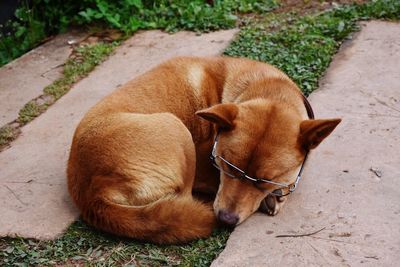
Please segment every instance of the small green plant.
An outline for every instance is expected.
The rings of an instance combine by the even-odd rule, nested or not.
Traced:
[[[3,31],[0,31],[0,66],[1,66],[15,58],[20,56],[21,54],[35,46],[46,36],[44,26],[42,22],[35,19],[33,10],[28,9],[26,5],[16,10],[15,14],[16,20],[5,24],[0,26]]]
[[[29,122],[40,114],[45,110],[45,107],[46,106],[37,104],[34,100],[33,100],[29,102],[20,110],[18,120],[19,123],[25,124]]]
[[[225,51],[226,55],[249,58],[267,62],[280,68],[292,78],[307,95],[317,88],[319,79],[327,68],[333,56],[343,41],[352,32],[358,29],[356,22],[364,19],[379,18],[400,19],[400,1],[394,0],[377,0],[361,5],[344,6],[315,15],[310,15],[302,17],[295,14],[280,16],[271,15],[273,18],[262,19],[257,22],[251,22],[242,28],[239,36]]]
[[[0,39],[0,66],[21,55],[38,44],[47,36],[64,30],[71,24],[85,25],[96,23],[105,27],[112,27],[131,34],[139,29],[164,29],[171,32],[183,29],[203,32],[234,27],[237,19],[236,13],[251,12],[266,12],[277,6],[277,0],[215,0],[213,6],[208,5],[205,1],[201,0],[120,0],[115,1],[105,0],[65,1],[57,0],[53,1],[47,0],[32,0],[30,7],[26,1],[15,13],[16,20],[5,25],[8,29]]]
[[[217,230],[208,238],[195,241],[189,244],[177,246],[162,246],[120,238],[102,233],[92,229],[82,222],[78,221],[70,226],[66,233],[61,237],[53,241],[39,241],[31,239],[13,238],[0,238],[0,261],[3,266],[29,266],[33,265],[40,266],[68,265],[113,266],[121,266],[130,264],[134,266],[209,266],[212,260],[221,252],[224,247],[229,234],[228,230]]]
[[[7,144],[14,139],[14,132],[13,128],[7,125],[1,128],[0,129],[0,147]]]
[[[55,81],[44,89],[44,94],[53,96],[57,100],[62,96],[70,89],[71,85],[75,83],[84,77],[89,73],[110,54],[118,43],[119,42],[115,42],[110,44],[104,43],[99,43],[92,45],[87,45],[80,47],[76,48],[75,53],[75,57],[68,60],[64,67],[64,75],[59,79]]]
[[[277,6],[277,0],[265,0],[261,1],[253,0],[244,0],[246,1],[235,0],[215,1],[213,6],[208,5],[204,0],[196,0],[192,1],[184,0],[178,0],[172,1],[166,0],[152,1],[130,0],[111,1],[103,0],[87,1],[92,3],[84,10],[79,13],[78,21],[85,22],[101,21],[126,32],[133,32],[138,29],[163,28],[169,31],[174,31],[182,29],[197,31],[207,31],[228,28],[234,27],[237,17],[234,13],[241,12],[265,12],[270,10]]]

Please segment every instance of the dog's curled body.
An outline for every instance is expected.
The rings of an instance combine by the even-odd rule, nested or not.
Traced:
[[[84,220],[99,229],[119,235],[148,240],[160,243],[178,242],[208,235],[213,224],[214,216],[210,208],[192,198],[191,191],[195,169],[195,152],[193,143],[189,132],[179,119],[168,113],[145,114],[127,113],[121,112],[102,116],[90,122],[84,127],[78,130],[73,144],[68,168],[69,190],[81,212]]]
[[[233,137],[227,133],[221,136],[221,145],[227,144],[228,150],[237,149],[238,160],[229,158],[241,166],[247,163],[251,155],[246,156],[246,149],[265,143],[261,138],[268,135],[278,146],[262,145],[255,151],[261,155],[275,155],[269,151],[265,153],[259,149],[271,148],[286,154],[277,159],[266,161],[268,169],[283,168],[297,169],[305,153],[299,142],[300,123],[308,118],[300,90],[285,74],[270,65],[250,60],[221,57],[198,58],[194,57],[180,57],[165,62],[117,89],[89,110],[76,129],[73,139],[67,170],[69,192],[80,211],[84,220],[98,229],[119,235],[161,243],[178,243],[208,236],[214,227],[218,210],[191,197],[193,188],[203,192],[217,193],[218,205],[232,209],[237,208],[233,197],[219,187],[219,174],[210,163],[209,158],[217,128],[227,122],[237,128]],[[237,204],[252,198],[248,207],[238,208],[243,214],[240,223],[255,210],[266,193],[244,181],[240,190],[232,187],[238,196]],[[328,123],[336,126],[338,122],[321,122],[304,123],[309,131],[304,130],[307,136]],[[312,140],[314,147],[334,128],[330,127]],[[293,165],[271,164],[281,158]],[[272,134],[264,134],[265,129],[271,129]],[[249,114],[254,119],[247,119],[245,114]],[[253,173],[263,173],[256,168]],[[282,137],[282,132],[290,137]],[[258,169],[262,164],[256,163]],[[243,143],[236,144],[241,139]],[[236,145],[231,146],[228,141]]]
[[[189,63],[197,60],[193,58],[180,58],[160,66],[121,87],[100,102],[89,111],[80,123],[74,135],[67,171],[69,192],[81,212],[83,219],[96,228],[119,235],[161,243],[171,243],[184,242],[209,235],[215,223],[215,216],[210,205],[206,205],[192,198],[192,190],[195,173],[196,155],[193,141],[201,142],[212,135],[212,126],[194,115],[195,111],[219,101],[221,84],[206,76],[206,72],[198,62],[191,67]],[[206,94],[208,98],[203,98],[197,93],[204,88],[214,94]],[[216,68],[224,66],[217,59],[210,59],[216,62]]]

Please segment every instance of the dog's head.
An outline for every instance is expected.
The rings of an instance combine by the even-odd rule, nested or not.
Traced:
[[[220,170],[220,184],[214,204],[214,209],[218,218],[227,224],[236,225],[242,222],[259,208],[261,202],[267,195],[280,187],[270,183],[253,182],[247,179],[233,179],[231,175],[240,177],[241,173],[223,160],[225,160],[244,171],[248,176],[266,179],[278,183],[291,184],[295,181],[298,172],[306,154],[309,150],[317,147],[322,140],[330,134],[339,123],[341,119],[315,120],[303,120],[300,114],[292,106],[280,102],[276,103],[263,99],[255,99],[238,104],[231,103],[219,104],[197,112],[199,116],[216,124],[219,132],[218,143],[215,151],[217,156],[216,163]]]

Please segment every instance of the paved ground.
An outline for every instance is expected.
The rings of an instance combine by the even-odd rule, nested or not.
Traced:
[[[18,118],[18,111],[29,101],[42,94],[45,87],[61,76],[63,65],[72,51],[71,43],[76,43],[83,39],[88,34],[76,32],[69,32],[69,33],[58,35],[57,37],[41,46],[29,52],[23,56],[1,68],[0,69],[0,127]]]
[[[338,266],[399,266],[400,244],[400,75],[400,24],[380,22],[370,22],[365,24],[361,33],[341,50],[330,67],[320,89],[311,95],[310,99],[318,118],[342,117],[343,121],[334,133],[311,155],[298,190],[292,195],[283,211],[275,217],[257,214],[235,229],[228,241],[226,248],[211,266]],[[277,238],[275,235],[311,233],[322,228],[326,229],[311,237]]]
[[[22,128],[22,134],[12,143],[12,147],[0,153],[0,236],[13,235],[43,239],[53,238],[62,232],[77,217],[78,213],[71,203],[66,190],[65,167],[73,132],[84,113],[104,96],[110,93],[113,89],[168,58],[179,55],[196,55],[203,56],[220,54],[238,30],[230,30],[211,33],[198,36],[194,33],[182,32],[172,35],[163,33],[159,31],[148,31],[137,34],[118,48],[115,54],[74,87],[69,93],[52,106],[43,114],[32,122]],[[10,79],[17,84],[23,80],[27,84],[33,83],[24,76],[32,69],[25,70],[24,66],[20,66],[20,72],[16,71]],[[8,94],[5,98],[0,98],[2,105],[11,101]],[[20,102],[24,105],[29,99]],[[17,102],[14,108],[21,107]]]

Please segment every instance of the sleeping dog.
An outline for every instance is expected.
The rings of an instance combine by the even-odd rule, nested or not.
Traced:
[[[313,119],[306,101],[298,87],[281,71],[267,64],[245,59],[222,57],[179,57],[167,61],[120,87],[89,110],[76,129],[71,148],[67,171],[69,192],[86,222],[101,230],[115,234],[158,243],[178,243],[208,236],[218,220],[232,226],[239,224],[259,209],[275,216],[285,201],[287,195],[295,189],[307,154],[335,129],[341,119]],[[215,195],[213,206],[193,197],[192,192]]]

